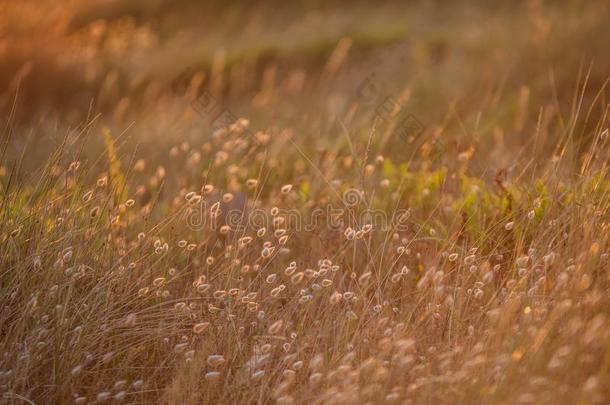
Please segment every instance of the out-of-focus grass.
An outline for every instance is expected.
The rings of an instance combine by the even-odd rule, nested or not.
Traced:
[[[387,3],[231,3],[158,0],[148,4],[131,1],[50,3],[1,3],[0,32],[0,132],[0,366],[0,396],[8,403],[280,403],[606,403],[609,390],[610,197],[606,35],[607,2]],[[229,208],[260,214],[246,229],[226,224]],[[395,131],[409,113],[425,127],[411,139]],[[216,128],[214,118],[223,111],[241,119]],[[388,97],[401,108],[399,115],[387,116]],[[171,88],[182,72],[185,86]],[[217,102],[211,113],[201,100]]]

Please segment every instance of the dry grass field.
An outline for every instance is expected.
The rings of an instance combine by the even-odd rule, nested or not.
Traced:
[[[606,404],[610,402],[610,56],[610,4],[606,1],[421,1],[417,2],[120,0],[0,1],[0,404]]]

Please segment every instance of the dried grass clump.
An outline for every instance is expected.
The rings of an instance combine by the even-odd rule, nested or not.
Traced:
[[[301,193],[301,199],[289,199],[293,185],[262,184],[244,176],[242,185],[256,194],[246,196],[246,205],[267,211],[269,221],[264,227],[219,225],[224,204],[231,204],[240,189],[214,197],[208,182],[203,195],[185,190],[202,187],[185,182],[178,199],[164,197],[169,203],[145,203],[140,195],[122,196],[130,180],[116,173],[100,182],[94,167],[68,165],[65,171],[43,171],[39,182],[26,190],[5,185],[1,255],[2,265],[2,391],[9,400],[13,394],[81,403],[110,401],[147,402],[159,397],[170,403],[231,402],[321,403],[392,402],[403,403],[477,401],[532,403],[555,401],[602,402],[608,390],[609,222],[608,144],[589,151],[597,157],[580,176],[558,187],[556,161],[534,187],[524,182],[494,197],[483,188],[478,190],[478,208],[470,209],[472,194],[452,188],[449,176],[435,192],[446,206],[445,215],[418,207],[417,183],[436,175],[432,172],[408,172],[400,175],[396,203],[413,209],[388,229],[360,221],[359,211],[385,202],[382,194],[344,205],[343,198]],[[289,207],[303,214],[327,201],[344,210],[333,228],[321,221],[309,230],[278,220]],[[202,217],[199,229],[189,228],[185,219],[197,209]],[[159,169],[141,187],[154,189]],[[313,245],[313,239],[325,240],[324,246]],[[218,171],[231,165],[230,155]],[[463,223],[452,220],[461,211]],[[229,174],[229,183],[240,177]]]
[[[610,148],[606,87],[591,90],[580,82],[567,116],[559,99],[535,88],[518,88],[501,95],[494,85],[481,96],[486,108],[452,102],[445,116],[430,121],[414,144],[393,135],[398,122],[371,116],[362,100],[353,101],[336,87],[356,40],[342,39],[316,80],[299,70],[282,77],[280,65],[265,66],[263,84],[251,104],[252,122],[242,118],[211,127],[183,100],[168,96],[150,101],[152,111],[125,111],[121,118],[140,118],[133,141],[126,140],[111,117],[91,118],[55,145],[46,148],[24,147],[26,130],[9,120],[0,145],[0,403],[80,403],[263,404],[608,403],[610,388]],[[414,43],[413,58],[438,70],[444,65],[443,46]],[[221,54],[209,82],[239,81],[253,66],[238,66],[226,73]],[[535,24],[534,39],[540,42],[545,21],[533,1],[525,24]],[[266,121],[260,108],[284,112]],[[310,86],[311,97],[286,90]],[[464,80],[464,92],[480,88]],[[204,75],[192,79],[199,91]],[[411,87],[399,91],[404,100],[410,95]],[[9,152],[21,148],[18,160]]]

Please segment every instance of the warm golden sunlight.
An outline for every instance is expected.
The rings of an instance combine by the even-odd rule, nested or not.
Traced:
[[[610,2],[604,0],[314,1],[81,0],[0,0],[0,404],[275,404],[279,405],[392,404],[610,404]]]

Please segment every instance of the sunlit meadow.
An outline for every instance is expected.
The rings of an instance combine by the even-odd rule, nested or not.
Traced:
[[[602,404],[610,402],[610,198],[609,71],[610,5],[607,1],[305,2],[135,1],[0,1],[0,403],[15,404],[472,404]]]

